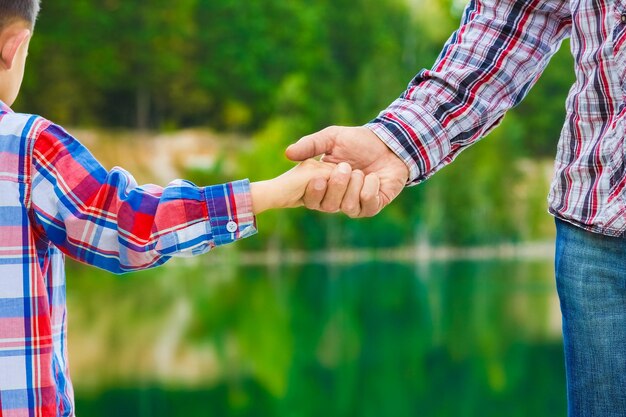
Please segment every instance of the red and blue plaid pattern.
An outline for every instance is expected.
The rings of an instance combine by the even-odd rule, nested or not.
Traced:
[[[81,144],[64,130],[40,117],[14,113],[0,101],[0,417],[74,416],[73,393],[67,360],[64,255],[115,273],[120,273],[158,266],[173,256],[191,256],[254,234],[256,229],[247,180],[202,188],[185,181],[176,181],[164,188],[152,185],[138,186],[130,175],[122,169],[105,170]]]
[[[368,126],[379,136],[409,165],[413,185],[421,182],[449,163],[463,150],[484,136],[500,122],[506,111],[520,102],[538,78],[564,39],[570,35],[577,79],[567,100],[567,117],[559,144],[549,202],[552,214],[590,230],[609,235],[623,235],[626,231],[626,161],[624,157],[626,125],[626,0],[471,0],[465,10],[460,27],[449,39],[433,68],[421,71],[412,81],[406,91]]]

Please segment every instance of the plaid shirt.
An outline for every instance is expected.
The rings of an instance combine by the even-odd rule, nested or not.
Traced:
[[[464,149],[485,135],[498,124],[507,110],[520,102],[538,78],[564,39],[570,35],[577,80],[567,100],[567,117],[559,143],[554,176],[549,197],[550,212],[563,219],[595,232],[616,236],[626,233],[626,162],[624,157],[626,125],[626,0],[472,0],[465,10],[460,28],[449,39],[433,68],[421,71],[412,81],[406,91],[368,126],[380,137],[406,162],[410,170],[410,181],[414,184],[421,182],[449,163]]]
[[[73,393],[67,362],[64,254],[85,263],[118,273],[159,266],[173,256],[196,255],[255,233],[255,219],[252,213],[248,181],[243,181],[202,188],[185,181],[175,181],[164,189],[153,185],[138,186],[128,173],[118,167],[107,172],[80,143],[61,128],[40,117],[14,113],[0,102],[0,417],[74,416]]]

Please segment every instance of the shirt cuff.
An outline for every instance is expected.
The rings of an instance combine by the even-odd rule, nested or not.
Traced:
[[[252,201],[250,191],[250,183],[248,179],[219,185],[206,187],[204,188],[209,214],[209,221],[211,228],[211,232],[215,246],[221,246],[253,235],[257,233],[256,220],[252,208]]]
[[[425,180],[433,174],[441,161],[445,159],[450,153],[450,142],[446,137],[444,128],[434,116],[432,111],[411,100],[397,99],[385,110],[380,113],[377,118],[365,125],[371,130],[401,159],[405,162],[409,170],[409,178],[406,185],[415,185]]]

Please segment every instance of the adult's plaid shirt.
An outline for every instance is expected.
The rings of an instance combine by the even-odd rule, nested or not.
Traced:
[[[195,255],[255,233],[256,229],[247,180],[203,188],[184,181],[176,181],[164,188],[152,185],[138,186],[132,177],[122,169],[105,170],[80,143],[61,128],[40,117],[14,113],[0,101],[0,417],[74,416],[73,391],[68,368],[66,341],[66,318],[64,254],[83,262],[117,273],[149,268],[162,264],[173,256]]]
[[[471,0],[465,10],[460,28],[451,36],[432,69],[421,71],[412,81],[406,91],[368,126],[390,146],[409,166],[411,184],[419,183],[453,160],[461,151],[485,135],[498,124],[507,110],[520,102],[538,78],[565,37],[571,36],[571,47],[575,62],[576,81],[567,100],[567,117],[559,143],[549,201],[550,213],[592,231],[615,236],[623,235],[626,230],[626,167],[624,158],[626,125],[626,0]]]

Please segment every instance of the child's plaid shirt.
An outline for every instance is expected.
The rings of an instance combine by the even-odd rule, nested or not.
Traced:
[[[105,170],[81,144],[61,128],[38,116],[16,114],[0,101],[0,417],[74,416],[73,391],[68,368],[66,341],[66,318],[64,254],[83,262],[117,273],[149,268],[162,264],[172,256],[194,255],[256,233],[248,180],[203,188],[184,181],[175,181],[164,189],[153,185],[138,186],[132,177],[122,169]]]

